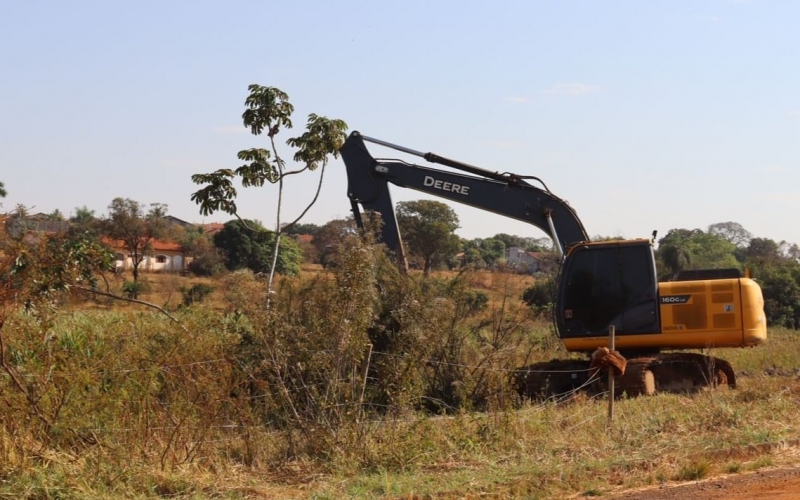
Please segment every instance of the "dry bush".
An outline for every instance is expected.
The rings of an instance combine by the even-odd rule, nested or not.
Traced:
[[[268,308],[263,298],[264,288],[255,277],[246,273],[231,276],[223,287],[229,291],[230,310],[226,323],[241,336],[241,343],[232,354],[244,372],[245,384],[240,390],[258,404],[253,408],[263,422],[284,434],[284,459],[326,459],[339,455],[356,456],[371,427],[364,421],[424,409],[437,413],[473,408],[505,407],[511,403],[509,377],[514,368],[522,365],[532,345],[523,307],[514,308],[504,302],[488,308],[488,296],[470,289],[468,274],[443,279],[401,274],[386,254],[354,235],[343,243],[331,272],[308,279],[283,279]]]

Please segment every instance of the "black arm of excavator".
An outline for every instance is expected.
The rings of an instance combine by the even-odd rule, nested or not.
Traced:
[[[547,191],[531,185],[517,175],[493,172],[428,153],[424,154],[369,138],[370,141],[422,156],[428,160],[474,174],[466,175],[428,168],[396,160],[377,160],[368,152],[361,133],[353,132],[348,138],[340,151],[346,167],[348,179],[348,193],[356,222],[362,227],[359,204],[366,210],[378,212],[383,220],[381,239],[388,247],[396,252],[404,264],[405,260],[400,234],[387,183],[416,190],[492,212],[532,224],[556,239],[565,252],[571,245],[590,240],[578,216],[568,203]]]

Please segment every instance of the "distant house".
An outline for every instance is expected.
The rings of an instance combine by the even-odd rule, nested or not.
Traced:
[[[139,271],[146,272],[183,272],[186,268],[186,262],[183,247],[177,243],[154,240],[151,243],[151,251],[146,254],[139,266]],[[103,242],[109,246],[115,253],[115,267],[119,270],[129,270],[133,268],[133,260],[126,247],[123,241],[103,238]]]
[[[558,263],[553,253],[539,252],[529,252],[519,247],[509,247],[506,252],[506,262],[507,266],[521,272],[529,273],[546,272],[554,271],[557,267]]]
[[[185,228],[189,228],[194,226],[195,224],[188,222],[178,218],[171,215],[167,215],[162,218],[165,222],[171,226],[177,226]]]

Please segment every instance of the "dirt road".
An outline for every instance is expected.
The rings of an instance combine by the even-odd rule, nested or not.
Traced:
[[[676,500],[680,499],[707,500],[800,500],[800,467],[792,467],[719,477],[691,483],[673,486],[664,486],[629,492],[617,496],[609,497],[615,500]]]

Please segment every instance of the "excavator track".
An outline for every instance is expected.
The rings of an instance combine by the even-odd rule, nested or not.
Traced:
[[[628,359],[624,374],[615,376],[615,393],[617,397],[631,397],[661,393],[690,393],[709,388],[736,388],[735,373],[730,363],[719,358],[695,353],[673,352]],[[536,363],[517,371],[514,378],[515,389],[523,397],[538,400],[549,399],[564,400],[580,391],[593,395],[607,391],[607,372],[599,372],[590,368],[590,361],[571,359]]]
[[[627,361],[629,369],[624,375],[616,378],[621,379],[621,386],[625,386],[626,376],[635,377],[640,373],[647,377],[647,372],[651,373],[654,382],[652,392],[647,387],[643,387],[642,394],[652,394],[657,392],[676,393],[696,392],[705,388],[735,388],[736,383],[734,370],[728,362],[719,358],[695,353],[674,352],[676,353],[665,353],[647,357],[635,358]]]
[[[559,400],[566,399],[581,391],[587,391],[593,385],[590,379],[589,368],[590,364],[589,360],[577,359],[555,359],[550,361],[534,363],[513,373],[513,386],[521,397],[536,400],[554,399]]]

